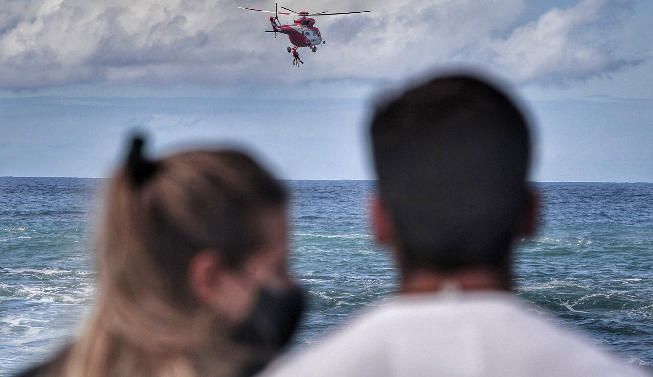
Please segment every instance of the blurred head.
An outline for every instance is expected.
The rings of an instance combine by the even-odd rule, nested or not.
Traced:
[[[109,182],[97,246],[97,257],[100,291],[97,314],[87,335],[85,349],[90,344],[106,350],[96,353],[106,358],[93,364],[98,366],[116,358],[115,353],[135,359],[125,373],[156,375],[159,366],[148,366],[147,355],[157,355],[149,363],[161,364],[167,355],[192,354],[198,350],[215,349],[215,345],[231,343],[253,348],[258,340],[267,351],[276,351],[281,342],[285,343],[298,318],[299,304],[296,294],[286,295],[297,290],[287,272],[287,193],[283,186],[250,157],[236,150],[197,150],[178,153],[157,161],[149,161],[142,156],[143,140],[135,138],[126,163],[118,169]],[[192,359],[173,357],[183,365],[206,364],[197,354]],[[260,326],[267,327],[265,323],[284,333],[260,334]],[[226,348],[222,347],[219,355],[213,351],[209,358],[229,358]],[[98,357],[91,351],[82,351],[87,361]],[[109,338],[104,344],[94,338]],[[213,367],[211,374],[219,375],[219,370]],[[121,347],[137,351],[120,351]],[[267,304],[261,308],[261,297]]]
[[[374,161],[378,179],[378,200],[373,207],[373,220],[378,241],[394,245],[403,272],[423,270],[439,273],[452,273],[468,269],[485,269],[497,272],[506,279],[510,276],[511,242],[518,234],[532,232],[531,195],[526,182],[530,156],[529,130],[524,116],[508,96],[493,86],[477,78],[464,75],[453,75],[436,78],[408,90],[378,108],[371,122],[371,135]]]

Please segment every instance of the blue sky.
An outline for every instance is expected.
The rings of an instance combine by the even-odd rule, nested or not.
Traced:
[[[299,70],[291,66],[285,37],[265,34],[267,16],[238,10],[237,6],[273,8],[274,2],[258,1],[161,0],[157,1],[9,0],[0,17],[0,175],[105,177],[120,159],[125,136],[137,128],[151,135],[153,153],[158,154],[189,146],[223,144],[238,145],[255,154],[284,179],[372,179],[366,140],[366,123],[375,102],[385,90],[398,88],[429,73],[464,68],[490,74],[522,99],[534,122],[536,158],[532,178],[541,181],[653,181],[653,45],[650,41],[653,1],[601,0],[537,2],[513,0],[405,1],[310,1],[311,11],[373,9],[370,15],[319,18],[318,24],[327,43],[315,53],[301,51],[305,64]],[[302,1],[283,2],[289,8],[302,8]]]

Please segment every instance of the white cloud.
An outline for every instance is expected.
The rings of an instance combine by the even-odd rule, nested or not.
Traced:
[[[278,83],[320,79],[366,78],[373,79],[397,79],[412,75],[431,67],[465,63],[476,64],[523,83],[562,83],[572,80],[581,80],[617,70],[629,64],[633,57],[617,56],[611,45],[619,43],[614,13],[627,7],[629,1],[583,0],[568,9],[550,9],[534,20],[523,20],[526,3],[522,0],[408,0],[379,3],[369,0],[317,0],[309,2],[313,11],[373,9],[374,14],[319,18],[318,23],[327,42],[315,56],[303,49],[306,63],[300,72],[293,72],[285,46],[289,45],[284,35],[275,40],[262,32],[267,26],[267,14],[239,11],[238,5],[273,8],[273,1],[202,0],[168,0],[146,1],[120,0],[3,0],[3,8],[0,12],[0,87],[12,89],[35,88],[90,82],[198,83],[213,85],[246,81]],[[289,8],[301,8],[301,1],[284,2]]]
[[[609,44],[608,34],[599,29],[607,24],[603,19],[609,17],[613,6],[624,5],[624,1],[618,2],[603,0],[583,0],[575,6],[564,10],[554,8],[545,13],[537,20],[519,27],[506,39],[493,41],[490,47],[494,53],[494,61],[500,69],[511,72],[518,81],[536,81],[544,78],[559,82],[571,79],[582,79],[603,73],[613,71],[629,63],[627,59],[615,56]]]

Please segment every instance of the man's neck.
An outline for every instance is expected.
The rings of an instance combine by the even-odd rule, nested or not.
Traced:
[[[506,291],[510,291],[510,286],[496,275],[498,274],[486,269],[468,269],[446,274],[420,270],[416,270],[404,273],[401,279],[400,286],[400,294],[423,293],[428,293],[437,292],[449,287],[453,287],[459,290],[466,291],[480,291],[485,290]]]

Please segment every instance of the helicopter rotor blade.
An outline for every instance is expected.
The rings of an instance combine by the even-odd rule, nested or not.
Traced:
[[[281,6],[281,8],[295,14],[299,14],[299,13],[291,9]]]
[[[337,15],[354,14],[369,13],[373,11],[367,10],[364,11],[360,11],[344,12],[338,12],[330,13],[324,12],[309,14],[309,16],[322,16]]]
[[[264,10],[251,8],[243,7],[239,7],[241,6],[237,7],[237,8],[245,10],[261,12],[269,13],[273,13],[276,14],[276,13],[284,15],[290,15],[290,13],[284,12],[279,12]]]

